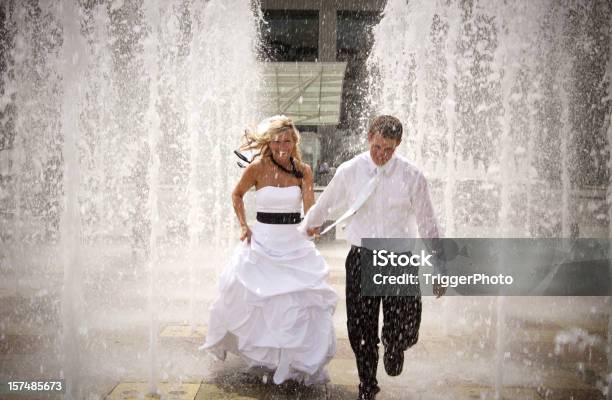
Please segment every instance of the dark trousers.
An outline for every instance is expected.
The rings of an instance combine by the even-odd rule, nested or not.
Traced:
[[[361,296],[361,252],[369,250],[360,247],[352,246],[346,260],[346,288],[347,324],[349,340],[357,361],[358,372],[361,384],[365,387],[370,388],[377,386],[376,374],[378,362],[378,330],[379,308],[382,301],[383,315],[382,342],[386,349],[392,351],[404,351],[413,345],[417,343],[421,317],[422,305],[420,296]]]

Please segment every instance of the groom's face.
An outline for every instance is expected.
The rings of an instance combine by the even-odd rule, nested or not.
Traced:
[[[370,154],[372,159],[376,165],[381,166],[387,163],[391,158],[395,150],[400,143],[400,141],[395,139],[386,138],[378,133],[368,133],[368,139],[370,150]]]

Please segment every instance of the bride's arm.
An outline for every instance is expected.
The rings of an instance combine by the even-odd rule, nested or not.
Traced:
[[[303,163],[303,174],[304,174],[301,187],[302,191],[303,202],[304,216],[315,202],[314,189],[313,175],[312,170],[309,165]]]
[[[241,231],[240,241],[246,239],[250,243],[251,231],[247,224],[243,196],[248,190],[255,185],[257,181],[256,177],[257,175],[258,163],[257,161],[250,164],[245,170],[241,178],[232,193],[232,204],[240,225]]]

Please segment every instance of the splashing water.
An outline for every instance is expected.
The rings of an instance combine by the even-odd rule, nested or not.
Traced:
[[[59,322],[63,336],[62,346],[48,348],[46,354],[63,355],[44,361],[46,373],[64,377],[71,388],[66,398],[81,398],[92,389],[85,376],[98,374],[112,376],[129,364],[137,376],[149,376],[149,393],[158,393],[159,368],[167,357],[158,344],[158,332],[165,324],[189,322],[193,327],[206,319],[206,293],[196,291],[197,285],[216,276],[235,238],[233,215],[227,193],[239,175],[231,150],[237,146],[244,126],[258,119],[257,19],[249,4],[241,1],[121,1],[86,3],[68,0],[56,3],[9,1],[3,3],[3,59],[0,111],[3,144],[2,156],[10,160],[9,180],[2,180],[2,246],[17,282],[26,282],[17,289],[17,295],[27,299],[30,290],[47,295],[39,296],[46,313],[8,316],[2,323],[10,329],[24,329],[54,333]],[[118,344],[107,339],[117,330],[149,337],[146,351],[118,356]],[[95,360],[103,353],[116,353],[115,361],[100,364]],[[107,351],[88,353],[99,345]],[[21,271],[27,271],[33,278],[24,279]],[[225,23],[230,11],[234,24]]]

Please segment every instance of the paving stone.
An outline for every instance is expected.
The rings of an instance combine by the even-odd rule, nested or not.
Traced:
[[[63,400],[65,395],[61,394],[38,394],[34,395],[20,394],[14,394],[10,395],[2,395],[1,399],[4,400]]]
[[[554,389],[546,388],[542,388],[537,391],[540,393],[542,399],[547,400],[569,400],[567,399],[576,400],[604,400],[604,397],[601,391],[593,388],[587,389],[564,389],[558,388]]]
[[[242,371],[235,371],[219,374],[210,382],[203,383],[196,400],[247,399],[281,400],[298,399],[309,400],[326,399],[326,385],[318,385],[306,386],[293,381],[289,381],[279,385],[271,384],[271,378],[265,379],[261,379],[255,372],[251,373],[247,373]]]
[[[16,297],[18,294],[16,287],[0,287],[0,297],[1,299],[2,297],[4,302],[4,298],[13,297]]]
[[[344,282],[340,282],[336,283],[329,282],[332,287],[337,294],[339,298],[339,303],[341,302],[345,302],[346,296],[345,290],[345,286]]]
[[[335,325],[335,328],[336,338],[340,340],[348,340],[348,331],[346,325],[347,324],[340,325],[342,326]]]
[[[419,336],[419,341],[410,351],[421,347],[424,348],[425,352],[430,355],[437,354],[448,354],[448,352],[454,352],[459,347],[463,348],[468,346],[465,339],[449,336],[445,337],[437,336],[423,336],[420,331]]]
[[[539,330],[558,331],[564,328],[556,321],[546,320],[540,320],[536,321],[524,318],[520,316],[514,315],[512,316],[507,316],[505,320],[506,324],[509,328],[519,330],[519,331],[526,330]]]
[[[608,323],[608,315],[600,314],[602,315],[590,315],[586,318],[577,320],[568,320],[560,322],[562,329],[569,329],[578,327],[586,331],[591,334],[599,334],[604,337],[605,337],[607,333]]]
[[[358,385],[359,381],[356,363],[354,359],[333,359],[328,366],[328,371],[330,375],[331,382],[338,385]]]
[[[116,386],[106,398],[106,400],[123,400],[156,399],[160,397],[148,395],[148,383],[144,382],[121,382]],[[200,382],[190,382],[176,383],[162,382],[158,384],[158,389],[163,399],[172,400],[194,400],[200,386]]]
[[[348,339],[337,339],[337,348],[336,353],[334,358],[337,359],[349,359],[354,360],[355,356]]]
[[[196,326],[193,332],[190,325],[169,325],[164,327],[160,334],[160,338],[192,338],[203,339],[206,335],[207,331],[207,327],[202,325]]]
[[[200,387],[195,400],[230,400],[228,399],[237,400],[255,400],[261,398],[261,397],[248,396],[242,395],[233,391],[224,389],[212,384],[202,384]]]
[[[555,338],[558,333],[561,329],[539,329],[517,329],[510,332],[511,334],[506,333],[506,337],[509,342],[534,342],[553,343],[555,342]]]
[[[28,354],[35,354],[42,349],[42,341],[44,338],[38,335],[0,335],[0,355],[14,355],[19,354],[23,355]]]
[[[559,369],[554,369],[552,370],[547,370],[539,371],[540,377],[542,380],[541,386],[547,389],[556,390],[576,389],[581,390],[589,390],[594,388],[584,383],[575,372]]]
[[[491,400],[495,399],[495,388],[483,386],[461,385],[456,387],[454,392],[456,400]],[[534,388],[511,387],[506,387],[502,389],[502,400],[542,400],[542,399],[538,392]]]
[[[358,388],[357,384],[348,385],[336,384],[327,384],[327,400],[356,400],[358,393]]]

